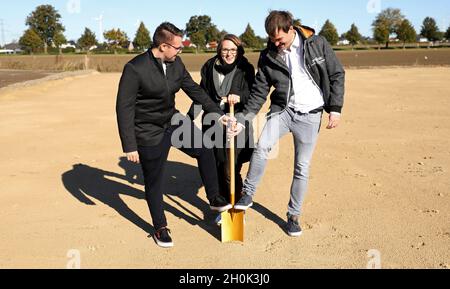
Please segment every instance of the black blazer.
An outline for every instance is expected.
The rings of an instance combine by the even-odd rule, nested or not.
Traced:
[[[119,132],[124,152],[130,152],[137,151],[138,146],[154,146],[159,144],[162,140],[164,132],[171,124],[172,117],[178,112],[175,107],[175,95],[181,89],[194,101],[202,104],[206,111],[216,113],[220,115],[224,114],[216,103],[214,103],[199,85],[195,83],[179,57],[172,63],[167,63],[166,76],[164,73],[162,64],[160,59],[155,58],[149,49],[147,52],[136,57],[126,64],[120,81],[116,105],[116,109]]]

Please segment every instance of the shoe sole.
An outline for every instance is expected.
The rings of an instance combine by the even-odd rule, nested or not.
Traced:
[[[240,211],[245,211],[252,207],[253,205],[253,203],[252,203],[247,206],[246,206],[237,205],[233,208]]]
[[[287,234],[291,237],[299,237],[304,233],[302,232],[294,232],[296,233],[291,232],[287,232]]]
[[[214,207],[210,206],[210,209],[213,211],[220,212],[220,213],[230,210],[232,207],[232,205],[230,204],[224,207]]]
[[[160,241],[155,237],[153,237],[153,238],[155,242],[159,247],[166,248],[170,248],[174,247],[174,243],[173,242],[169,243],[165,243]]]
[[[216,223],[216,225],[221,226],[222,224],[222,220],[219,221],[214,223]],[[244,225],[246,225],[246,219],[244,215]]]

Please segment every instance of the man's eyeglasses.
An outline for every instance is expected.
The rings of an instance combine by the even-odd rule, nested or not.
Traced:
[[[184,47],[183,46],[177,47],[174,46],[168,43],[163,43],[175,49],[177,52],[181,52],[182,51]]]
[[[234,55],[235,53],[236,55],[238,50],[236,49],[223,49],[221,50],[222,54],[226,54],[225,55],[229,53]]]

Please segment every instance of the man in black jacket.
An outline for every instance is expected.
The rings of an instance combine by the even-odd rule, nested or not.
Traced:
[[[229,119],[198,85],[192,79],[178,55],[182,50],[182,32],[171,23],[163,23],[155,31],[153,47],[145,53],[138,56],[126,64],[120,82],[116,108],[119,129],[123,150],[127,155],[128,160],[137,163],[141,163],[144,175],[146,199],[150,210],[155,230],[154,239],[159,246],[167,248],[173,246],[163,208],[163,187],[164,169],[172,142],[172,135],[181,125],[172,125],[172,119],[178,112],[175,107],[175,95],[181,88],[193,100],[203,105],[206,112],[216,113],[219,121],[225,125]],[[213,150],[207,149],[202,144],[200,148],[190,147],[177,147],[190,156],[197,159],[201,176],[203,181],[211,209],[220,212],[228,210],[232,207],[224,198],[219,195],[218,181]],[[185,118],[182,122],[190,122],[190,118]]]
[[[299,217],[302,211],[302,204],[307,191],[310,164],[320,130],[323,110],[329,113],[329,120],[328,129],[336,128],[339,124],[344,101],[345,71],[325,38],[314,34],[314,30],[306,26],[294,27],[292,14],[285,11],[272,11],[266,20],[266,30],[270,38],[268,46],[260,55],[256,80],[242,116],[238,116],[239,124],[236,129],[234,135],[239,134],[244,128],[244,118],[251,118],[257,114],[266,100],[271,88],[275,87],[271,95],[271,109],[269,116],[251,160],[250,168],[244,184],[243,192],[244,196],[236,203],[235,208],[239,210],[246,210],[253,205],[252,199],[264,173],[269,154],[279,139],[288,133],[292,133],[294,138],[295,153],[294,176],[291,188],[291,196],[288,208],[287,234],[294,237],[300,236],[302,232],[299,222]]]

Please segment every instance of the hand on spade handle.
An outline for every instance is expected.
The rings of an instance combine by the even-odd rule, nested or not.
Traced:
[[[227,128],[227,132],[228,140],[229,140],[234,137],[235,137],[241,133],[245,127],[238,123],[236,118],[234,116],[234,111],[233,109],[233,113],[227,120],[227,125],[226,123]],[[228,105],[233,106],[240,102],[240,96],[232,94],[231,93],[228,97],[224,97],[223,100],[224,102],[230,104]]]
[[[231,105],[235,105],[239,103],[240,101],[240,96],[232,94],[230,94],[227,99],[225,96],[224,100],[225,102],[230,104]]]

